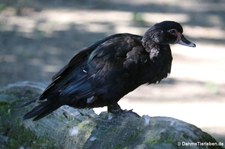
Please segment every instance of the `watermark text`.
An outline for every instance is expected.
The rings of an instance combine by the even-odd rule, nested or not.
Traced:
[[[177,145],[180,146],[185,146],[194,147],[192,146],[201,147],[211,147],[216,146],[214,147],[218,146],[216,147],[220,146],[223,147],[224,145],[224,143],[222,142],[190,142],[180,141],[182,142],[178,142]]]

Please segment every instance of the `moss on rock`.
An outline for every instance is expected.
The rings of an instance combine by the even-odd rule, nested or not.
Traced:
[[[183,141],[191,143],[196,142],[216,142],[215,139],[195,126],[179,120],[167,117],[152,117],[146,116],[140,117],[135,113],[130,111],[115,115],[104,112],[97,116],[92,110],[87,109],[79,110],[65,106],[60,108],[48,116],[38,121],[34,122],[30,120],[24,121],[22,119],[23,115],[32,108],[33,105],[23,108],[18,108],[18,105],[35,98],[42,92],[43,88],[39,83],[23,82],[6,88],[0,91],[0,148],[13,149],[23,148],[42,149],[62,149],[60,148],[69,149],[131,149],[135,148],[144,149],[151,148],[155,149],[159,148],[174,149],[179,149],[180,147],[178,143]],[[194,147],[197,149],[208,149],[216,147],[200,146],[202,147]],[[217,146],[217,149],[222,149],[222,147]],[[189,146],[181,148],[189,148]]]

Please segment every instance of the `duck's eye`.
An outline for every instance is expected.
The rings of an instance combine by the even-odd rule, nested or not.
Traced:
[[[176,29],[172,29],[168,31],[169,33],[173,35],[177,35],[177,30]]]

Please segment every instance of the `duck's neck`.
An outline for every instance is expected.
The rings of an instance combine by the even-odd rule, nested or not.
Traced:
[[[171,54],[170,47],[169,45],[165,44],[159,44],[150,39],[147,39],[143,37],[142,42],[142,44],[147,53],[149,53],[149,56],[150,60],[154,61],[156,57],[158,57],[160,53],[163,53],[161,52],[166,53],[164,52]]]
[[[149,53],[149,56],[152,61],[155,57],[157,57],[160,51],[160,45],[155,42],[149,38],[148,39],[145,35],[142,40],[142,44],[146,51],[147,52]]]
[[[145,48],[148,53],[149,51],[150,53],[151,49],[158,47],[159,47],[159,45],[153,41],[149,39],[145,39],[143,36],[142,43],[143,47]]]

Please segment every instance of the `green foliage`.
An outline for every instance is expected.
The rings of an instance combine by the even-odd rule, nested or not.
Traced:
[[[132,19],[135,25],[146,26],[147,25],[146,21],[145,21],[143,16],[142,13],[138,12],[134,12],[133,15]]]
[[[6,9],[6,5],[1,3],[0,4],[0,12],[1,12]]]
[[[9,131],[8,137],[10,138],[8,143],[7,146],[9,148],[18,148],[23,147],[28,148],[26,147],[35,148],[50,148],[48,149],[54,148],[58,148],[53,144],[55,143],[50,142],[50,140],[46,138],[42,137],[43,138],[38,138],[30,131],[21,126],[17,125],[14,126],[16,127],[11,128],[10,133]],[[19,134],[21,135],[16,135]]]

